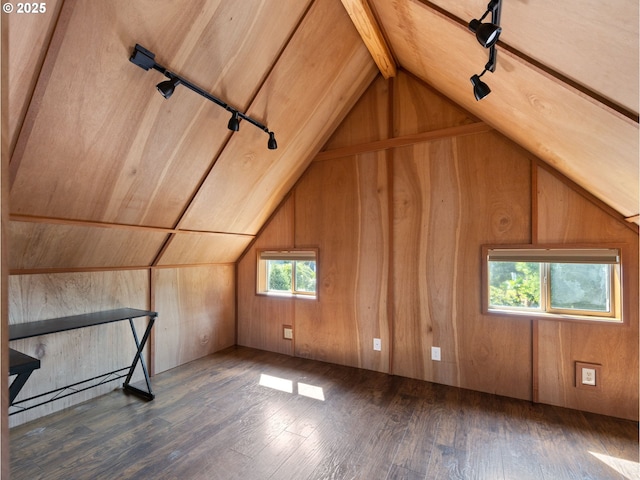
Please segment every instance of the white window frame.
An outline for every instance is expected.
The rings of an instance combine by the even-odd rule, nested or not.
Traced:
[[[318,286],[317,282],[318,276],[318,250],[313,248],[278,250],[273,249],[257,250],[257,265],[256,294],[263,295],[283,297],[293,297],[311,299],[317,299],[318,295]],[[281,260],[293,262],[292,268],[291,279],[292,290],[288,292],[276,291],[272,291],[268,289],[268,260]],[[314,261],[316,264],[316,292],[300,291],[296,289],[296,272],[295,270],[297,261]]]
[[[492,314],[537,317],[550,319],[598,322],[623,323],[622,310],[622,294],[621,249],[612,247],[590,246],[582,247],[560,246],[506,246],[483,246],[482,253],[483,279],[482,283],[483,297],[483,313]],[[550,270],[553,263],[564,263],[610,265],[609,275],[610,279],[608,290],[610,303],[608,312],[600,312],[593,310],[579,310],[555,308],[551,307],[551,291]],[[490,269],[488,264],[493,261],[540,263],[540,308],[497,306],[490,306]]]

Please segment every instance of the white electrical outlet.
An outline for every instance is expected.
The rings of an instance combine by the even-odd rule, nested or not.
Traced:
[[[374,338],[373,341],[373,349],[376,351],[381,351],[381,339],[379,338]]]
[[[583,366],[582,371],[582,384],[585,385],[596,386],[596,370],[591,368],[584,368]]]
[[[431,359],[435,361],[441,361],[441,351],[440,347],[431,346]]]
[[[286,339],[290,340],[293,339],[293,331],[291,326],[283,326],[283,338]]]

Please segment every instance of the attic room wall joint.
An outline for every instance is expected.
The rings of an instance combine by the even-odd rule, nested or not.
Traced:
[[[494,129],[482,121],[470,124],[446,128],[414,134],[397,137],[392,137],[387,139],[356,145],[328,150],[319,153],[313,161],[322,161],[365,153],[407,146],[434,140],[489,132]]]
[[[17,214],[10,214],[8,220],[18,222],[41,223],[103,228],[130,230],[152,232],[157,232],[169,234],[183,234],[204,235],[208,234],[229,235],[249,237],[253,237],[253,235],[245,233],[222,232],[214,231],[193,230],[170,228],[139,225],[113,223],[90,221],[84,220],[66,219],[54,217],[33,216]]]
[[[621,224],[635,233],[640,234],[640,226],[634,223],[630,223],[623,215],[611,207],[579,185],[551,166],[541,160],[534,158],[533,160],[534,166],[542,168],[560,180],[568,187],[598,207]]]
[[[393,279],[395,278],[394,263],[394,245],[392,227],[394,224],[394,171],[393,167],[394,163],[394,155],[395,149],[386,149],[385,155],[387,178],[387,200],[389,207],[387,212],[390,229],[388,237],[388,255],[387,286],[387,319],[389,344],[388,349],[388,370],[389,374],[394,374],[394,356],[395,334],[395,300]],[[388,115],[387,128],[388,136],[393,135],[395,125],[394,116],[394,81],[391,77],[387,82],[387,109]]]

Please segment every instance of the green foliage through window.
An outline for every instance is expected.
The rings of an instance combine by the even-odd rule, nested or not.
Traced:
[[[528,312],[533,315],[540,314],[551,314],[567,316],[598,317],[602,320],[621,321],[620,302],[620,277],[619,254],[616,249],[549,249],[500,248],[488,250],[487,258],[488,274],[487,282],[488,292],[488,309],[494,311]]]
[[[292,268],[292,262],[284,260],[270,260],[268,263],[268,291],[289,292],[292,290],[292,278],[291,274]]]
[[[281,293],[290,293],[306,295],[315,295],[316,291],[316,261],[312,260],[278,259],[268,259],[263,261],[266,263],[266,292]]]
[[[490,270],[490,306],[533,308],[540,308],[540,263],[512,262],[490,262],[489,266]]]

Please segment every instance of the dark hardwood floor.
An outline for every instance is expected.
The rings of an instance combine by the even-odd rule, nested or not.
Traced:
[[[492,479],[536,480],[589,479],[637,479],[638,475],[638,427],[637,423],[360,370],[238,347],[232,348],[152,378],[156,399],[149,403],[118,391],[10,430],[12,479],[181,479],[255,480],[260,479]]]

